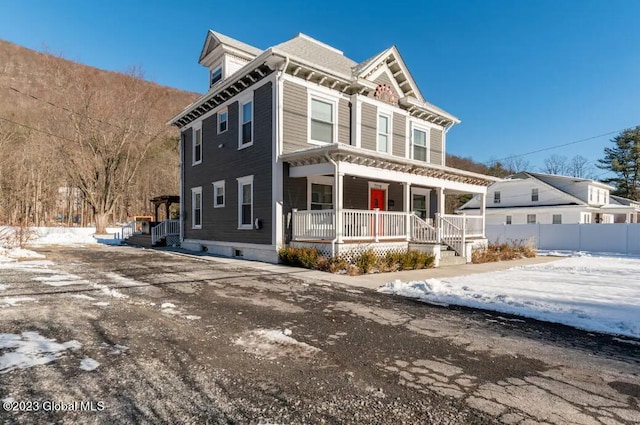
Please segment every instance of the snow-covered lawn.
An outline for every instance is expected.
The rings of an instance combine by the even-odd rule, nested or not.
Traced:
[[[419,299],[430,302],[467,306],[523,316],[551,322],[560,323],[587,330],[623,335],[640,338],[640,258],[582,255],[542,264],[514,268],[502,271],[449,278],[410,282],[395,281],[382,286],[378,291]]]

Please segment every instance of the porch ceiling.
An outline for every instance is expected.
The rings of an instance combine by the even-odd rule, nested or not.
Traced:
[[[280,159],[295,167],[330,163],[330,159],[336,162],[348,163],[386,170],[439,179],[454,182],[486,187],[500,179],[494,177],[466,171],[450,167],[434,165],[419,161],[382,154],[339,143],[329,144],[329,145],[311,148],[282,155]]]

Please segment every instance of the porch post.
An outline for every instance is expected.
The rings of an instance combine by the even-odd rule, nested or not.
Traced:
[[[344,173],[335,173],[335,186],[334,201],[336,242],[338,243],[342,243],[344,234],[343,213],[343,189]]]
[[[480,194],[480,213],[482,217],[481,221],[482,231],[482,236],[485,237],[486,235],[486,227],[485,229],[486,223],[486,195],[487,194],[484,193]]]
[[[165,211],[166,215],[165,216],[165,220],[169,220],[170,218],[170,204],[168,200],[165,203]]]
[[[407,242],[411,240],[411,205],[410,200],[411,202],[410,196],[411,198],[410,189],[410,183],[403,182],[403,210],[406,214],[405,225],[405,230]]]
[[[445,197],[444,188],[440,187],[441,188],[437,188],[437,211],[440,215],[445,214]]]

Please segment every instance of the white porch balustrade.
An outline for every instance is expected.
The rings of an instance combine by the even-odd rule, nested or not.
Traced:
[[[401,239],[423,243],[446,243],[463,256],[466,237],[484,237],[484,224],[482,216],[449,215],[437,215],[433,225],[417,216],[412,212],[394,212],[374,210],[354,210],[348,209],[342,210],[342,232],[336,233],[336,214],[334,210],[322,210],[300,211],[294,209],[292,216],[292,241],[370,241],[374,242]]]

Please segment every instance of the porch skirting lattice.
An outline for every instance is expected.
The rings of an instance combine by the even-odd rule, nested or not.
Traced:
[[[391,241],[389,242],[365,243],[335,243],[335,256],[339,257],[347,261],[352,262],[356,260],[360,255],[369,250],[373,251],[378,256],[383,256],[390,252],[406,251],[408,248],[408,241]],[[331,243],[325,242],[307,242],[295,241],[290,244],[294,247],[307,248],[315,248],[322,255],[329,258],[332,256],[332,248]]]

